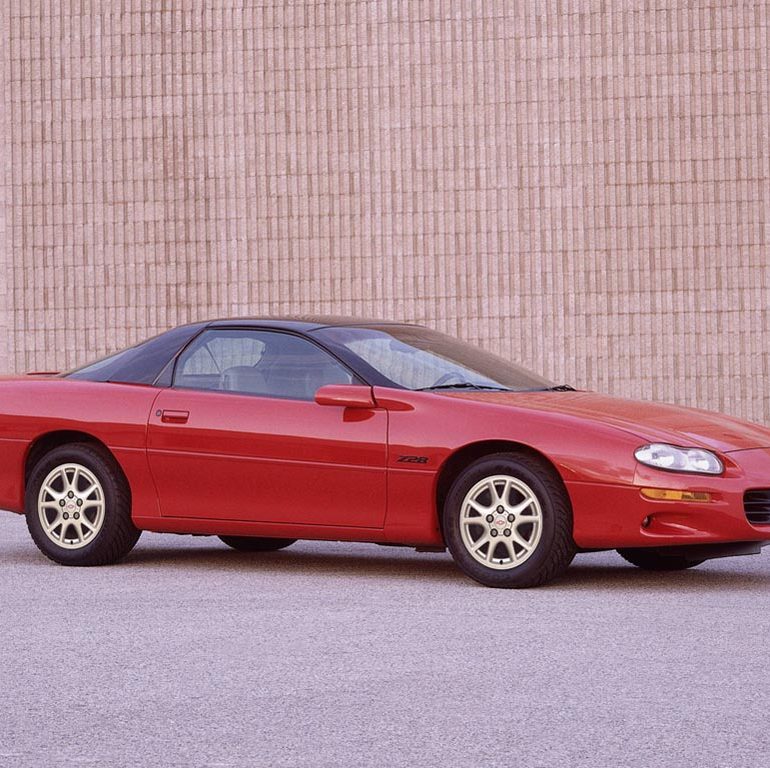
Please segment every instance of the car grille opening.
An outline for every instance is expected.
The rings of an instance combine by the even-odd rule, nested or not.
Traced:
[[[757,490],[747,491],[744,496],[744,509],[748,522],[753,525],[770,525],[770,489]]]

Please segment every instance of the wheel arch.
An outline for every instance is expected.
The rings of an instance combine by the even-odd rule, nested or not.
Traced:
[[[105,443],[93,435],[79,430],[56,430],[38,436],[30,445],[27,450],[24,466],[24,488],[26,488],[31,473],[40,459],[55,448],[74,443],[87,444],[98,448],[113,460],[128,485],[128,481],[121,465],[113,453]]]
[[[541,462],[546,469],[550,470],[562,486],[571,507],[571,498],[560,472],[552,460],[544,454],[528,445],[516,441],[498,440],[485,440],[468,444],[458,449],[445,459],[438,473],[435,492],[436,514],[441,528],[442,515],[444,504],[452,484],[462,470],[473,462],[483,457],[499,453],[514,453],[525,454]]]

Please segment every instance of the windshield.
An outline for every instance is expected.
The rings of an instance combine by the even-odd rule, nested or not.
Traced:
[[[491,353],[433,330],[417,326],[326,327],[312,333],[330,347],[346,350],[359,358],[384,379],[383,383],[412,390],[435,389],[480,389],[516,391],[545,390],[553,385],[546,379]]]

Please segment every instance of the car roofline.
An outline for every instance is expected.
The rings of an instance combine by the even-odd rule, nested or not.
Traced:
[[[418,324],[402,321],[394,321],[365,318],[321,317],[288,317],[284,316],[270,317],[251,317],[218,318],[202,322],[205,328],[224,328],[233,326],[263,328],[267,327],[271,328],[301,332],[307,332],[326,328],[341,327],[399,326],[422,327]]]
[[[173,369],[179,356],[205,331],[218,329],[269,330],[305,336],[319,344],[318,339],[312,339],[313,331],[337,327],[420,327],[415,324],[400,322],[350,317],[328,316],[252,317],[202,320],[180,324],[138,344],[117,351],[103,358],[59,375],[65,378],[82,379],[96,381],[117,381],[121,375],[120,383],[150,383],[155,386],[162,386]],[[189,333],[168,357],[151,381],[135,378],[137,369],[146,370],[133,359],[125,360],[125,355],[138,348],[145,349],[163,344],[164,340],[185,330]],[[89,370],[101,363],[109,365],[112,358],[119,361],[119,356],[124,361],[124,368],[103,378]],[[366,382],[367,377],[358,370],[358,365],[347,356],[343,357],[336,351],[324,345],[327,352],[338,358],[360,378]]]

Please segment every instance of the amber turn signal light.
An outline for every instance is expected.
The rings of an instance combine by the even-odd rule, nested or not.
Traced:
[[[655,500],[671,501],[694,502],[706,503],[712,500],[711,494],[706,492],[699,492],[663,489],[647,488],[642,488],[641,493],[644,498]]]

